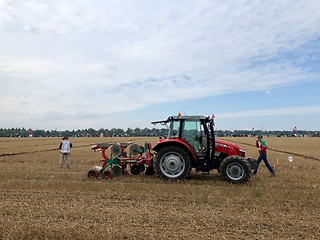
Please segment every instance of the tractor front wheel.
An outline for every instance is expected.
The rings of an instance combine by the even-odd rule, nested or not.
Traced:
[[[231,156],[227,157],[221,162],[219,170],[220,170],[221,177],[225,180],[232,183],[237,183],[237,184],[246,182],[250,179],[251,175],[250,166],[246,159],[236,156]]]
[[[157,154],[156,158],[154,162],[154,167],[160,178],[177,180],[175,179],[183,179],[189,176],[189,175],[191,171],[191,165],[189,157],[187,153],[182,149],[178,147],[174,146],[170,147],[165,147],[159,150]]]

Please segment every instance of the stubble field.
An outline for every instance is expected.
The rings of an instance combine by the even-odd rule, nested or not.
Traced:
[[[192,172],[190,179],[182,181],[164,181],[155,176],[120,176],[109,181],[101,180],[89,180],[86,175],[89,168],[100,163],[101,155],[90,150],[93,143],[108,142],[133,141],[142,145],[147,139],[154,146],[158,138],[70,138],[74,146],[71,153],[72,165],[70,170],[58,168],[59,156],[58,146],[61,138],[0,138],[0,239],[320,239],[320,170],[320,138],[272,138],[264,137],[269,147],[268,156],[271,165],[275,167],[278,176],[272,178],[262,162],[257,176],[252,176],[247,184],[238,185],[230,184],[221,180],[215,170],[208,175]],[[223,138],[246,148],[247,156],[256,158],[258,154],[255,145],[255,138]],[[288,161],[289,156],[293,157],[293,162]]]

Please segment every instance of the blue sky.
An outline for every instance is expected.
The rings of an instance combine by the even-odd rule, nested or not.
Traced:
[[[0,127],[4,128],[19,127],[49,130],[53,129],[116,128],[154,127],[149,122],[164,119],[179,112],[188,115],[216,115],[216,129],[240,129],[289,130],[296,126],[303,130],[320,130],[320,1],[315,0],[235,1],[197,1],[109,0],[38,1],[0,0]]]

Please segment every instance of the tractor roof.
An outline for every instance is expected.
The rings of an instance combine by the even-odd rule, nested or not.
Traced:
[[[205,116],[201,115],[192,115],[190,116],[169,116],[167,120],[166,120],[151,122],[153,124],[159,124],[157,123],[163,124],[167,123],[171,121],[178,120],[192,120],[196,119],[203,120],[209,120],[209,118]]]

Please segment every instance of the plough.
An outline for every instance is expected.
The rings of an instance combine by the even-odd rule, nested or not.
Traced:
[[[252,171],[256,168],[256,160],[245,156],[245,149],[233,143],[222,140],[216,138],[214,126],[214,115],[208,116],[197,115],[183,116],[179,112],[178,116],[170,116],[165,120],[153,122],[151,124],[161,124],[167,126],[168,130],[168,134],[160,138],[157,144],[152,148],[150,142],[145,142],[144,147],[131,142],[119,143],[101,143],[92,147],[92,150],[102,152],[102,166],[96,166],[89,170],[88,177],[92,179],[101,178],[108,179],[126,173],[133,175],[137,175],[143,172],[147,175],[152,175],[156,173],[161,179],[176,180],[185,179],[189,177],[194,169],[197,172],[202,172],[206,174],[213,170],[217,170],[218,174],[226,181],[237,184],[246,182],[250,179]]]
[[[145,142],[144,146],[140,146],[137,144],[130,142],[124,142],[122,143],[101,143],[94,145],[91,149],[96,152],[101,152],[103,159],[101,160],[102,164],[101,166],[95,166],[88,171],[88,178],[93,179],[110,179],[114,176],[119,176],[127,173],[131,175],[137,175],[145,171],[145,175],[153,175],[154,173],[152,158],[151,147],[152,149],[150,142]]]

